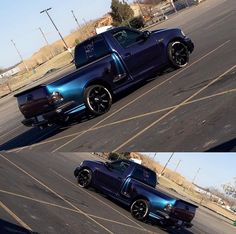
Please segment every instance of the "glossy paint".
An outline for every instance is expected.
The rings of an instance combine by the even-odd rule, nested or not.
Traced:
[[[181,200],[173,196],[163,192],[158,189],[158,186],[150,186],[145,183],[133,178],[133,174],[135,169],[141,166],[133,162],[129,161],[130,165],[123,174],[117,172],[117,171],[109,169],[109,168],[105,163],[98,161],[91,161],[86,160],[74,171],[75,177],[82,168],[87,168],[91,170],[93,175],[92,180],[92,186],[97,188],[107,195],[121,202],[129,207],[136,198],[142,198],[149,201],[150,208],[149,217],[155,219],[163,219],[163,214],[168,215],[165,211],[165,207],[170,203],[174,207],[177,203],[179,207],[183,208],[187,205],[191,211],[194,216],[197,207],[190,203]],[[193,217],[189,217],[189,222],[190,222]],[[127,160],[120,160],[125,162]]]

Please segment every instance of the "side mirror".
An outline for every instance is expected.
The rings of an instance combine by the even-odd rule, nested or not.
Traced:
[[[112,167],[110,163],[109,162],[105,162],[105,166],[109,169],[113,168]]]
[[[151,33],[150,31],[144,31],[142,35],[142,38],[146,40],[147,39],[150,37]]]

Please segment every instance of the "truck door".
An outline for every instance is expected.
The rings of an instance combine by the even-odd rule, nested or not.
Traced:
[[[114,196],[115,196],[119,193],[122,186],[126,177],[126,172],[130,164],[128,161],[116,161],[106,165],[103,171],[101,170],[97,171],[96,174],[97,177],[99,182],[99,187],[100,187],[105,190],[110,194]]]
[[[161,58],[160,48],[155,38],[150,35],[144,38],[143,33],[136,30],[125,28],[113,32],[113,37],[119,46],[120,48],[119,52],[127,68],[131,75],[136,79],[143,78],[149,76],[151,72],[155,69],[162,63]]]

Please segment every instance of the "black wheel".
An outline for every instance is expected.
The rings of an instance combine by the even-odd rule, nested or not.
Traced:
[[[86,88],[85,93],[85,104],[90,112],[95,115],[101,115],[105,113],[110,109],[112,102],[112,96],[110,92],[107,88],[102,85],[93,85]]]
[[[147,200],[142,199],[138,199],[136,200],[132,203],[132,204],[130,209],[132,216],[138,220],[142,221],[145,220],[148,214],[149,210],[149,205]]]
[[[178,41],[173,41],[175,42],[171,42],[168,46],[168,54],[171,65],[175,68],[182,68],[186,66],[188,64],[189,60],[189,53],[188,49],[183,43]]]
[[[81,170],[80,170],[77,177],[78,183],[80,187],[84,188],[88,188],[90,186],[92,179],[92,174],[91,170],[85,168]]]

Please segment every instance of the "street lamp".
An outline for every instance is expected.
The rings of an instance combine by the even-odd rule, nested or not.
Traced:
[[[41,14],[45,12],[49,18],[55,28],[62,40],[66,48],[70,53],[73,59],[73,56],[69,47],[61,34],[59,30],[52,19],[48,12],[48,11],[52,9],[53,8],[48,8],[44,10],[39,13]]]
[[[174,152],[173,152],[166,163],[161,172],[160,175],[161,177],[163,175],[166,168],[172,158],[174,154]]]
[[[192,183],[193,185],[195,181],[197,177],[197,176],[199,173],[201,169],[202,168],[198,168],[198,169],[192,181]]]
[[[52,57],[53,59],[54,55],[52,51],[51,47],[43,31],[40,26],[39,28],[38,28],[42,35],[50,51]]]
[[[73,10],[71,10],[71,12],[76,23],[77,23],[78,29],[80,28],[80,25],[76,16],[75,15]]]
[[[25,67],[25,68],[27,71],[28,72],[29,72],[29,68],[28,67],[24,61],[22,56],[15,43],[12,39],[11,41],[17,52],[21,60],[21,61]]]

